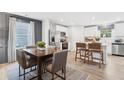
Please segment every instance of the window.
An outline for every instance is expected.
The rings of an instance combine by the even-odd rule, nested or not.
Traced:
[[[30,39],[27,39],[31,37],[31,36],[29,32],[29,23],[24,22],[20,21],[17,21],[16,24],[16,48],[22,48],[26,46],[27,44],[28,46],[28,40]]]
[[[113,28],[114,30],[114,24],[107,24],[109,25],[98,26],[98,30],[100,30],[100,36],[103,37],[111,37],[112,31]]]
[[[101,29],[100,34],[101,37],[111,37],[111,29],[107,28],[103,28],[105,29]]]

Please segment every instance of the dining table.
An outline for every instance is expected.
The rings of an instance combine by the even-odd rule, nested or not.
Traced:
[[[52,56],[55,52],[57,52],[62,51],[58,48],[54,48],[56,47],[52,48],[42,48],[44,49],[40,48],[42,49],[38,48],[29,48],[25,49],[27,48],[23,49],[28,55],[30,55],[35,56],[37,59],[37,74],[38,80],[42,80],[43,78],[42,79],[43,71],[43,66],[44,62],[47,58]]]

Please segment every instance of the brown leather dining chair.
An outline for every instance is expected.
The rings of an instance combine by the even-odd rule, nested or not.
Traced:
[[[93,63],[93,59],[99,60],[99,68],[101,68],[101,64],[103,64],[103,52],[102,48],[101,43],[89,43],[88,45],[89,53],[91,53],[91,58]],[[96,58],[92,55],[95,53],[96,53],[100,55],[100,58]]]
[[[68,51],[66,50],[62,50],[64,51],[54,53],[53,56],[53,58],[51,64],[47,65],[45,69],[52,74],[52,80],[56,79],[55,78],[54,75],[56,75],[61,78],[65,80],[66,78],[66,67],[67,55]],[[58,73],[57,75],[57,72],[61,71],[62,71],[62,72],[64,76],[61,75],[61,77]]]
[[[26,53],[21,49],[17,49],[16,51],[16,55],[19,66],[19,76],[24,76],[24,81],[25,79],[25,74],[29,73],[30,72],[26,72],[26,69],[30,68],[37,65],[37,64],[36,60],[31,59],[33,60],[28,60],[27,57]],[[23,74],[21,74],[21,67],[23,70]]]

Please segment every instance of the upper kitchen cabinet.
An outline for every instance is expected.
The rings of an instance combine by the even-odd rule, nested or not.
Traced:
[[[57,25],[56,28],[56,33],[55,40],[56,42],[60,42],[64,37],[65,39],[65,36],[68,37],[68,27]]]
[[[94,27],[84,27],[85,35],[85,37],[92,36],[99,36],[100,35],[98,29],[98,27],[96,26],[92,26]]]
[[[65,32],[68,37],[68,28],[66,27],[57,25],[56,27],[56,31],[63,32]]]
[[[124,23],[117,23],[119,24],[115,24],[115,30],[113,31],[113,35],[116,36],[124,36]]]

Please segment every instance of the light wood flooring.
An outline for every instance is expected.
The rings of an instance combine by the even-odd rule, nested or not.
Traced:
[[[69,52],[68,55],[67,66],[72,69],[66,69],[68,70],[67,73],[67,79],[70,80],[75,80],[79,79],[86,80],[124,80],[124,57],[114,56],[108,56],[108,64],[104,65],[103,64],[101,69],[100,70],[97,63],[91,63],[89,64],[85,63],[84,65],[83,61],[79,60],[78,59],[75,63],[75,52]],[[7,79],[12,80],[14,79],[15,80],[20,78],[11,77],[14,76],[18,76],[18,65],[16,61],[15,63],[7,64],[1,64],[0,67],[0,79],[2,80]],[[10,71],[11,71],[11,74],[10,72],[8,76],[8,72]]]

